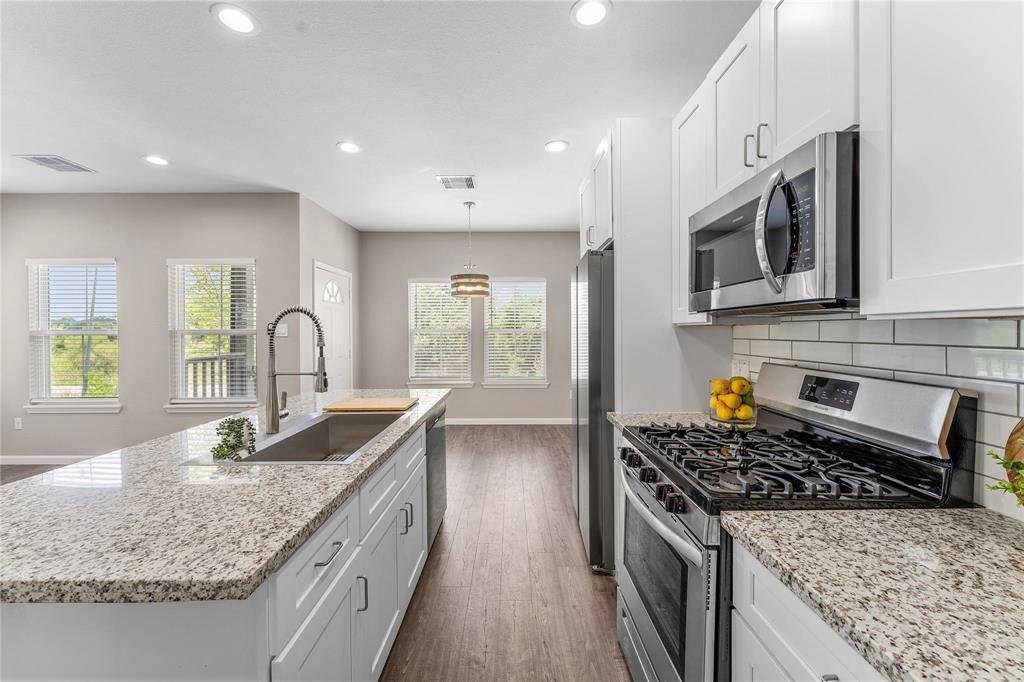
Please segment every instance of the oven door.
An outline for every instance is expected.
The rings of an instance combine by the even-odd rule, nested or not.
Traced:
[[[704,548],[691,538],[680,522],[662,509],[644,485],[627,473],[621,463],[618,467],[624,496],[624,530],[622,565],[618,573],[620,593],[628,613],[622,614],[629,619],[643,649],[640,654],[660,682],[675,680],[711,680],[713,673],[713,660],[715,609],[714,579],[717,569],[717,552]],[[645,678],[633,671],[635,680]]]

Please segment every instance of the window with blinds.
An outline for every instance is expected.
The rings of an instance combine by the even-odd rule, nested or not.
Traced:
[[[448,280],[438,281],[410,280],[408,284],[409,324],[409,363],[411,380],[467,380],[471,378],[471,359],[470,346],[471,324],[470,299],[452,297]]]
[[[546,381],[546,280],[506,281],[496,280],[491,282],[491,293],[485,303],[485,380],[498,383],[539,382]]]
[[[256,402],[256,311],[255,262],[250,259],[209,261],[168,261],[169,326],[171,355],[170,360],[170,403]]]
[[[116,262],[112,259],[92,259],[88,260],[30,260],[26,262],[29,282],[30,401],[81,399],[115,399],[119,393],[118,369],[119,364],[117,278]]]

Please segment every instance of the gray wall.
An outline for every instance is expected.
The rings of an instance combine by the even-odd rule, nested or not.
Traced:
[[[448,416],[453,419],[503,418],[508,419],[568,419],[570,415],[570,277],[578,261],[579,233],[498,233],[474,234],[472,256],[482,271],[493,277],[543,277],[547,279],[548,315],[547,363],[550,385],[546,388],[482,388],[483,366],[483,301],[472,300],[473,345],[472,350],[474,388],[456,388],[448,405]],[[465,233],[363,233],[361,245],[361,335],[363,352],[361,362],[361,385],[368,388],[404,386],[408,380],[407,282],[411,278],[446,277],[463,269],[466,239]]]
[[[359,295],[360,286],[359,263],[360,233],[352,227],[304,196],[299,198],[299,295],[300,305],[312,308],[313,298],[314,261],[318,261],[346,271],[352,274],[352,297],[354,326],[353,335],[353,388],[359,388],[360,348],[358,329],[360,322]],[[298,321],[301,371],[313,371],[315,352],[313,326],[307,321]],[[302,377],[302,391],[313,390],[313,378]]]
[[[2,448],[5,456],[95,455],[214,419],[217,414],[167,414],[169,366],[166,259],[190,257],[255,257],[257,265],[258,328],[264,328],[270,317],[299,298],[299,196],[292,194],[38,194],[0,196],[0,251],[3,260],[0,311],[2,318]],[[78,415],[26,414],[22,407],[28,400],[28,326],[26,258],[114,257],[118,264],[121,413]],[[294,367],[298,362],[298,336],[279,339],[281,367]],[[259,358],[266,352],[265,334],[257,340]],[[13,430],[13,417],[22,416],[25,430]],[[294,391],[297,387],[290,380],[281,382],[284,389]],[[262,398],[265,381],[261,372],[257,387]]]

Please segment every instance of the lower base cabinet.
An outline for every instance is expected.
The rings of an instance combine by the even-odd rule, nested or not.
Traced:
[[[379,679],[426,561],[427,545],[425,456],[418,452],[419,463],[410,463],[411,474],[368,530],[363,528],[364,537],[334,577],[325,577],[331,583],[289,641],[272,660],[270,668],[272,682],[299,681],[340,681],[371,682]],[[347,505],[334,514],[351,514]],[[281,574],[289,575],[287,564]]]

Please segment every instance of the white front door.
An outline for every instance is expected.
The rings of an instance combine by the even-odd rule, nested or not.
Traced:
[[[352,329],[352,274],[317,261],[314,268],[313,310],[319,317],[324,328],[325,340],[325,357],[329,389],[353,388]]]

